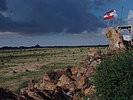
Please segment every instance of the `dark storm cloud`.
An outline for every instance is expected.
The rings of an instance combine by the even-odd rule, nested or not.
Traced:
[[[0,10],[6,10],[6,1],[4,0],[0,0]]]
[[[1,13],[0,14],[0,31],[3,32],[18,32],[24,34],[28,34],[32,35],[39,34],[44,34],[52,32],[58,33],[64,31],[62,30],[67,30],[67,32],[72,33],[80,33],[84,31],[85,30],[89,32],[95,32],[99,29],[97,28],[101,28],[105,27],[105,24],[97,17],[91,13],[91,10],[94,10],[97,6],[97,9],[99,9],[101,5],[102,6],[108,2],[112,2],[117,1],[119,0],[0,0],[0,9],[8,11],[8,12],[10,16],[6,17]],[[8,10],[5,9],[9,8],[8,9]]]

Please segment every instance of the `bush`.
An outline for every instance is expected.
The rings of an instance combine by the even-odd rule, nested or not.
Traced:
[[[23,82],[22,82],[18,87],[15,92],[19,94],[20,94],[20,90],[27,87],[29,82],[31,81],[27,80]],[[34,79],[33,82],[35,83],[39,82],[40,79]]]
[[[27,79],[26,81],[25,81],[19,85],[19,86],[16,91],[16,93],[20,94],[20,89],[27,87],[29,82]]]
[[[96,87],[97,93],[99,97],[100,100],[133,100],[133,51],[129,51],[129,52],[124,53],[116,56],[111,59],[107,58],[99,65],[96,71],[96,74],[94,78],[95,82],[94,82]]]

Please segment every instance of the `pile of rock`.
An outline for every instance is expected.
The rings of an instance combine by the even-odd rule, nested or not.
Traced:
[[[91,48],[88,52],[88,60],[83,64],[79,66],[71,67],[70,68],[58,69],[51,71],[46,72],[42,79],[37,83],[31,80],[28,84],[28,87],[21,89],[21,96],[11,92],[3,89],[4,92],[0,91],[0,96],[0,100],[76,100],[80,99],[81,100],[83,98],[77,98],[76,94],[79,93],[82,95],[84,95],[88,96],[93,95],[93,92],[95,92],[95,87],[93,84],[93,76],[95,73],[96,66],[100,63],[102,58],[102,54],[101,51],[96,48]],[[2,95],[7,95],[7,97]],[[14,97],[13,99],[11,98]]]
[[[21,93],[24,95],[25,94],[28,96],[34,98],[35,100],[37,95],[36,93],[34,94],[35,91],[32,90],[37,90],[43,91],[41,90],[50,91],[57,91],[57,87],[60,88],[63,94],[71,99],[70,97],[72,97],[77,93],[82,93],[80,94],[88,96],[93,94],[94,91],[95,93],[95,88],[93,84],[93,76],[95,73],[95,71],[97,64],[101,63],[102,58],[102,54],[100,50],[96,48],[91,48],[88,52],[88,60],[83,64],[79,66],[71,67],[70,68],[58,69],[51,71],[46,72],[42,79],[37,83],[36,84],[32,81],[29,83],[27,88],[21,89]],[[38,100],[44,100],[42,99],[37,99]],[[54,100],[58,100],[56,99],[51,99]]]
[[[36,88],[28,90],[27,91],[27,92],[22,95],[19,95],[12,92],[6,89],[0,88],[0,100],[69,100],[72,98],[69,96],[64,94],[62,90],[62,88],[58,87],[56,87],[56,91],[45,90],[35,89]]]

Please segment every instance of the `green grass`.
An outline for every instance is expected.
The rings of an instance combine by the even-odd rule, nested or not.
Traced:
[[[66,68],[70,66],[66,64],[69,64],[67,63],[54,63],[46,66],[42,66],[41,69],[46,71],[50,71],[56,69],[62,68]]]

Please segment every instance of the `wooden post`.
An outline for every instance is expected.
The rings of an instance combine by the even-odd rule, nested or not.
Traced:
[[[133,35],[132,30],[133,26],[131,26],[130,31],[130,35],[131,41],[131,45],[133,45]]]

